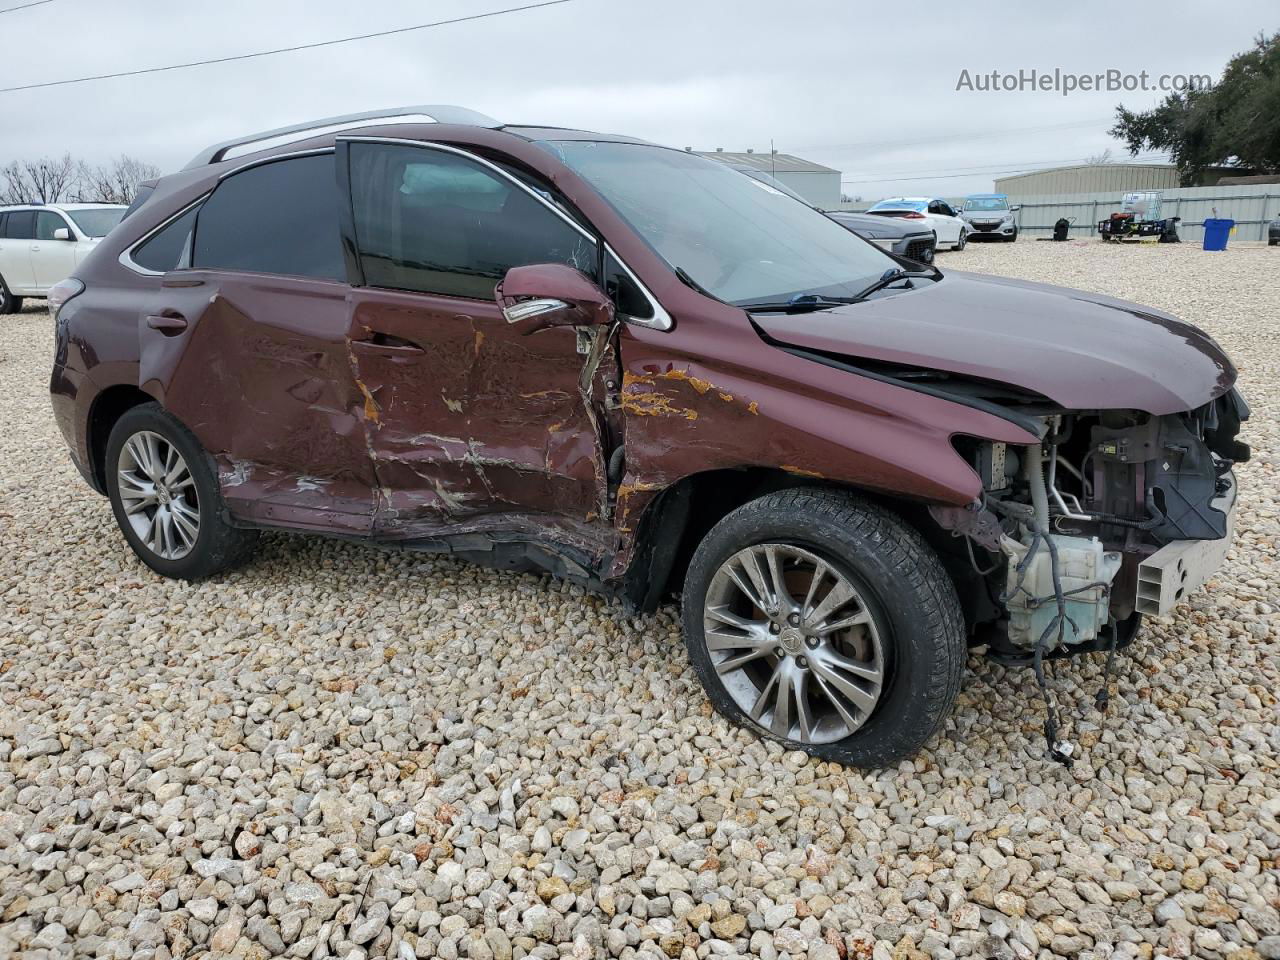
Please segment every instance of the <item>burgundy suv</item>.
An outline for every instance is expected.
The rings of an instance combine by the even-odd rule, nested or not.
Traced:
[[[714,705],[734,721],[802,750],[855,765],[883,765],[917,750],[941,724],[958,691],[968,646],[1037,667],[1045,658],[1126,645],[1143,613],[1163,614],[1221,563],[1229,541],[1236,494],[1231,466],[1249,455],[1235,436],[1247,412],[1224,352],[1200,330],[1158,311],[1095,294],[929,268],[894,257],[805,205],[709,159],[620,136],[500,123],[458,107],[415,107],[317,122],[218,145],[155,185],[52,297],[58,339],[51,387],[55,417],[88,484],[109,497],[124,537],[143,562],[165,577],[206,578],[247,559],[262,529],[306,531],[444,553],[579,580],[645,611],[678,593],[690,658]]]

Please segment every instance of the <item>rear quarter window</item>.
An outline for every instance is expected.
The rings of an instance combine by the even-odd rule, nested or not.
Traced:
[[[198,208],[192,208],[162,228],[134,249],[131,255],[133,262],[144,269],[160,273],[188,266],[190,261],[189,245],[196,218]]]

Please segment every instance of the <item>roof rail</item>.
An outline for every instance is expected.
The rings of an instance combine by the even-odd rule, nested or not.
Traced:
[[[328,127],[357,126],[363,121],[390,120],[395,118],[412,116],[425,118],[430,122],[497,128],[503,125],[496,119],[464,107],[448,105],[412,105],[355,113],[310,121],[236,138],[213,145],[200,152],[184,169],[191,169],[221,161],[229,151],[235,148],[277,139],[287,142],[290,135],[299,134],[294,140],[306,139],[306,134]]]

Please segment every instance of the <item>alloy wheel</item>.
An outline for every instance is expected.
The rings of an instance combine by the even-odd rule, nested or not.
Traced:
[[[159,558],[172,561],[182,559],[193,549],[199,536],[200,510],[195,481],[185,460],[176,448],[160,434],[150,431],[139,431],[130,436],[121,449],[117,464],[118,493],[125,516],[141,543]]]
[[[878,620],[849,575],[805,548],[783,543],[764,543],[748,547],[727,558],[712,577],[703,610],[703,640],[724,688],[753,723],[775,736],[807,744],[826,743],[844,739],[863,726],[875,710],[885,682],[885,660]]]

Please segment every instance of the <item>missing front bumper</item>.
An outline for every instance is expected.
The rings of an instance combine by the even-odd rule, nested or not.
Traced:
[[[1175,541],[1161,548],[1139,564],[1137,594],[1135,608],[1138,613],[1154,616],[1165,616],[1182,600],[1204,584],[1222,564],[1230,547],[1234,530],[1237,489],[1233,478],[1231,487],[1221,496],[1212,501],[1211,506],[1226,513],[1227,517],[1225,537],[1214,540]]]

